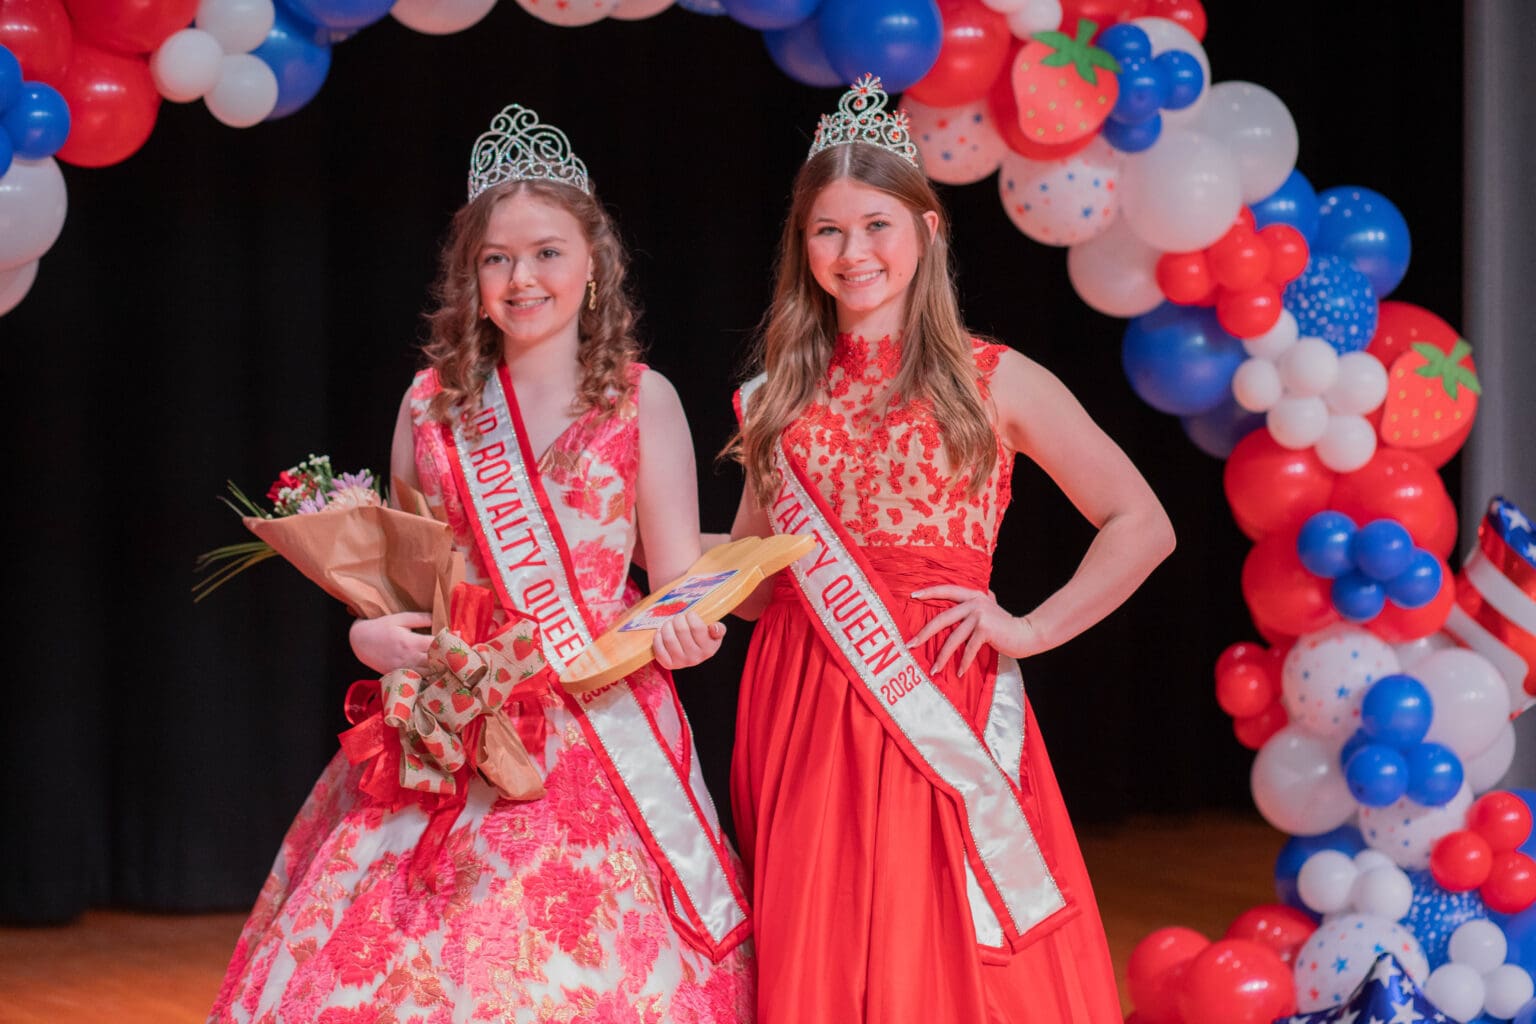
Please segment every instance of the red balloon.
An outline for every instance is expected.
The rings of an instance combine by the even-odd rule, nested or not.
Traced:
[[[1464,892],[1478,887],[1489,881],[1494,857],[1486,839],[1474,832],[1459,830],[1447,834],[1435,842],[1431,850],[1429,866],[1435,881],[1444,889],[1451,892]]]
[[[1156,278],[1159,288],[1170,301],[1186,305],[1209,305],[1215,300],[1216,284],[1211,275],[1204,251],[1185,253],[1167,253],[1160,257],[1156,265]]]
[[[1460,337],[1459,333],[1441,318],[1419,306],[1400,301],[1385,301],[1380,304],[1377,328],[1367,351],[1378,358],[1390,373],[1394,362],[1401,356],[1407,354],[1414,343],[1427,342],[1448,353]],[[1476,411],[1475,396],[1465,400],[1470,412],[1454,430],[1445,433],[1440,440],[1410,449],[1433,467],[1439,467],[1449,460],[1464,444],[1474,423]],[[1366,416],[1379,432],[1383,409],[1379,407]],[[1475,364],[1468,356],[1464,363],[1470,363],[1475,373]]]
[[[1234,736],[1246,749],[1258,750],[1276,733],[1288,723],[1288,715],[1278,698],[1257,714],[1234,719],[1233,726]]]
[[[79,35],[98,45],[120,52],[134,54],[152,52],[173,33],[191,25],[197,13],[198,0],[66,0],[72,21]]]
[[[1099,134],[1089,133],[1069,143],[1050,146],[1044,145],[1029,138],[1021,126],[1017,100],[1014,94],[1012,68],[1016,55],[1023,46],[1023,41],[1014,39],[1006,56],[1003,69],[993,82],[987,96],[993,122],[1009,149],[1018,154],[1034,160],[1064,159],[1088,145]]]
[[[1127,968],[1130,995],[1138,1016],[1147,1024],[1182,1024],[1177,1005],[1185,968],[1196,955],[1210,944],[1206,937],[1189,928],[1174,926],[1159,929],[1144,937],[1132,951]]]
[[[1435,597],[1425,605],[1415,609],[1405,609],[1388,600],[1379,615],[1362,625],[1388,643],[1404,643],[1434,634],[1443,627],[1455,603],[1455,583],[1443,559],[1436,559],[1440,562],[1442,585]]]
[[[1224,711],[1235,718],[1247,717],[1259,714],[1279,695],[1278,681],[1271,674],[1271,666],[1267,650],[1260,645],[1249,643],[1237,643],[1227,648],[1219,658],[1215,670],[1217,701]]]
[[[1292,971],[1273,950],[1256,942],[1242,939],[1223,939],[1213,943],[1194,958],[1186,971],[1179,1006],[1187,1024],[1269,1024],[1276,1018],[1291,1014],[1296,1008],[1296,993]]]
[[[1079,19],[1085,18],[1093,21],[1101,28],[1117,22],[1144,16],[1148,13],[1149,0],[1063,0],[1061,5],[1063,13],[1061,25],[1069,35],[1073,35]]]
[[[1271,257],[1269,249],[1251,229],[1239,223],[1206,250],[1212,276],[1225,288],[1233,290],[1247,290],[1265,280],[1270,268]]]
[[[147,61],[143,58],[126,56],[101,50],[84,43],[76,43],[73,60],[60,90],[70,109],[71,129],[64,145],[57,153],[58,160],[79,166],[100,167],[118,163],[140,149],[153,130],[161,100],[153,82]]]
[[[1515,851],[1492,854],[1492,867],[1486,882],[1480,887],[1480,894],[1489,909],[1505,914],[1514,914],[1522,912],[1536,902],[1536,861],[1525,854]]]
[[[1313,449],[1293,450],[1281,447],[1266,430],[1254,430],[1238,442],[1228,459],[1224,471],[1224,490],[1238,526],[1251,539],[1258,540],[1275,531],[1297,528],[1310,516],[1329,507],[1337,476],[1317,459]]]
[[[1265,333],[1278,322],[1282,308],[1281,293],[1275,285],[1267,281],[1261,281],[1255,286],[1238,291],[1224,290],[1219,294],[1216,303],[1217,322],[1229,333],[1239,338],[1253,338]]]
[[[1203,41],[1207,28],[1207,18],[1203,7],[1199,0],[1149,0],[1147,14],[1151,16],[1166,18],[1179,24],[1187,30],[1199,41]]]
[[[978,0],[939,0],[942,29],[941,49],[934,65],[922,79],[908,88],[907,95],[921,103],[937,107],[951,107],[975,102],[986,97],[993,82],[1009,60],[1011,35],[1006,16],[987,7]]]
[[[1515,850],[1529,838],[1532,826],[1532,815],[1526,804],[1512,793],[1505,791],[1492,791],[1485,794],[1472,804],[1467,815],[1467,828],[1484,837],[1493,852],[1500,853]]]
[[[1259,541],[1250,551],[1244,563],[1241,581],[1242,591],[1250,613],[1256,622],[1282,633],[1297,636],[1323,628],[1340,619],[1330,599],[1330,580],[1313,575],[1302,564],[1296,550],[1297,530],[1270,535]]]
[[[1457,532],[1456,510],[1441,479],[1431,466],[1415,453],[1399,449],[1379,448],[1370,461],[1359,470],[1339,476],[1328,506],[1363,524],[1381,518],[1394,518],[1407,529],[1417,545],[1445,559],[1455,547]]]
[[[1278,904],[1266,904],[1253,907],[1241,913],[1230,925],[1224,937],[1228,939],[1243,939],[1255,942],[1273,950],[1286,965],[1293,964],[1297,952],[1317,928],[1317,924],[1309,915],[1292,907]]]
[[[1268,278],[1271,283],[1282,286],[1300,275],[1309,259],[1309,248],[1304,236],[1289,224],[1269,224],[1258,233],[1271,255]]]
[[[0,0],[0,44],[10,50],[20,63],[25,81],[42,81],[57,88],[64,79],[73,52],[73,30],[69,16],[60,0]]]

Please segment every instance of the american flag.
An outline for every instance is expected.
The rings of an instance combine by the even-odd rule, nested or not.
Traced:
[[[1531,521],[1503,497],[1494,497],[1478,530],[1479,543],[1456,578],[1457,602],[1444,628],[1464,645],[1485,657],[1500,671],[1510,686],[1512,712],[1518,714],[1536,702],[1536,532]]]
[[[1374,963],[1364,979],[1344,1004],[1319,1011],[1277,1019],[1276,1024],[1449,1024],[1450,1019],[1425,998],[1391,953],[1383,953]]]

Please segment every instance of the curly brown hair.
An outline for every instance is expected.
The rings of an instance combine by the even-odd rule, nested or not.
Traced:
[[[570,213],[577,220],[592,251],[595,309],[582,302],[578,325],[581,380],[575,402],[577,410],[598,409],[610,414],[630,395],[630,370],[641,354],[634,332],[640,311],[626,287],[628,255],[609,215],[596,197],[567,184],[548,181],[513,181],[494,186],[464,205],[454,216],[440,258],[439,273],[432,293],[439,307],[427,316],[431,335],[423,351],[442,388],[430,403],[430,415],[446,423],[451,408],[470,413],[477,410],[485,382],[503,357],[503,337],[493,322],[482,318],[476,258],[485,238],[493,210],[500,201],[523,193]]]

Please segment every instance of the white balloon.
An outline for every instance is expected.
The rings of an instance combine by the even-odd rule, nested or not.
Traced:
[[[1313,735],[1293,724],[1281,728],[1261,748],[1252,765],[1250,783],[1256,807],[1267,821],[1280,830],[1295,835],[1318,835],[1338,827],[1349,820],[1358,807],[1344,780],[1338,761],[1339,744]]]
[[[38,260],[33,260],[15,267],[0,270],[0,316],[8,313],[22,301],[34,283],[39,267]]]
[[[192,27],[177,32],[168,37],[155,52],[150,61],[152,76],[157,89],[163,97],[174,102],[190,102],[204,96],[218,81],[224,51],[218,40],[207,32]]]
[[[1464,777],[1474,794],[1480,794],[1496,787],[1508,772],[1513,760],[1516,748],[1516,737],[1513,725],[1506,723],[1490,746],[1482,753],[1472,758],[1463,760]]]
[[[1311,855],[1303,864],[1297,876],[1297,892],[1304,904],[1317,913],[1326,915],[1338,912],[1349,906],[1351,893],[1359,872],[1349,854],[1334,850],[1323,850]]]
[[[1480,974],[1485,974],[1504,962],[1507,954],[1507,942],[1503,929],[1487,919],[1474,919],[1461,924],[1452,933],[1448,944],[1449,961],[1468,965]]]
[[[38,259],[53,245],[62,229],[67,211],[67,194],[62,173],[53,158],[34,160],[15,158],[8,172],[0,177],[0,268],[9,268]]]
[[[1327,427],[1329,418],[1326,405],[1321,398],[1315,397],[1286,397],[1277,402],[1267,413],[1266,424],[1276,443],[1288,449],[1299,450],[1313,446],[1321,439]]]
[[[1391,858],[1376,850],[1367,848],[1356,853],[1353,859],[1357,870],[1363,873],[1379,867],[1391,867],[1395,866]]]
[[[1360,872],[1355,880],[1350,899],[1357,911],[1395,921],[1402,919],[1410,912],[1413,899],[1413,886],[1407,875],[1393,864]]]
[[[1164,298],[1156,280],[1156,265],[1161,253],[1135,236],[1121,217],[1116,219],[1107,230],[1093,238],[1069,247],[1067,261],[1068,275],[1077,293],[1088,306],[1106,315],[1129,318],[1149,312],[1163,302]]]
[[[608,16],[618,6],[619,0],[574,0],[562,7],[553,0],[517,0],[518,4],[526,11],[542,21],[564,27],[577,27],[595,23]]]
[[[1307,397],[1320,395],[1335,383],[1338,370],[1338,353],[1332,346],[1319,338],[1303,337],[1283,352],[1275,361],[1288,394],[1297,397]]]
[[[1399,671],[1398,661],[1388,645],[1370,632],[1352,625],[1340,623],[1301,637],[1286,655],[1282,667],[1282,701],[1291,723],[1309,733],[1341,742],[1359,726],[1359,708],[1365,694],[1376,680]]]
[[[1414,673],[1429,692],[1433,707],[1433,716],[1425,740],[1448,746],[1464,762],[1476,757],[1491,747],[1510,718],[1509,690],[1498,670],[1480,655],[1463,647],[1436,652],[1418,665]]]
[[[1130,22],[1147,32],[1154,57],[1168,50],[1179,50],[1189,53],[1202,68],[1202,90],[1193,104],[1181,110],[1161,112],[1163,131],[1167,131],[1191,125],[1198,117],[1208,99],[1212,78],[1208,56],[1198,40],[1183,26],[1169,19],[1158,17],[1139,17]]]
[[[1390,856],[1398,866],[1411,871],[1424,869],[1428,866],[1431,849],[1436,841],[1446,834],[1464,827],[1466,813],[1472,802],[1471,789],[1466,784],[1447,804],[1437,807],[1425,807],[1405,797],[1386,807],[1361,806],[1359,827],[1368,845]]]
[[[1392,645],[1394,652],[1397,654],[1402,671],[1410,675],[1418,663],[1437,651],[1459,646],[1446,632],[1440,631],[1412,641]]]
[[[1031,5],[1034,0],[982,0],[983,5],[995,11],[1006,14],[1010,14],[1023,9]]]
[[[1252,203],[1264,199],[1280,187],[1294,170],[1299,147],[1296,125],[1284,103],[1273,93],[1261,86],[1241,81],[1226,81],[1211,86],[1197,123],[1198,129],[1230,147],[1237,164],[1242,182],[1243,202]]]
[[[909,116],[911,136],[922,157],[923,169],[932,180],[948,184],[969,184],[981,180],[996,171],[1007,147],[995,126],[986,100],[951,108],[932,107],[906,96],[900,106]]]
[[[1299,1010],[1308,1013],[1341,1005],[1366,976],[1382,950],[1391,950],[1410,978],[1422,986],[1430,972],[1421,944],[1403,925],[1370,914],[1347,914],[1325,920],[1300,949],[1293,960]]]
[[[1501,1020],[1514,1018],[1536,994],[1530,974],[1520,966],[1513,964],[1500,964],[1485,974],[1483,978],[1485,989],[1484,1011],[1490,1016]]]
[[[1336,380],[1323,395],[1330,408],[1334,413],[1363,415],[1372,411],[1385,399],[1388,385],[1387,371],[1380,361],[1369,352],[1359,351],[1344,354],[1338,358]]]
[[[1235,161],[1226,146],[1195,131],[1164,131],[1154,147],[1126,158],[1120,200],[1124,214],[1134,231],[1148,243],[1166,251],[1185,252],[1204,249],[1228,232],[1242,204],[1241,188]]]
[[[496,0],[396,0],[390,11],[391,16],[408,28],[425,34],[442,35],[466,30],[481,21],[495,6]],[[666,0],[663,6],[669,5],[674,0]]]
[[[1376,429],[1361,415],[1335,415],[1328,416],[1328,422],[1323,434],[1316,444],[1316,456],[1326,467],[1338,473],[1354,472],[1367,464],[1375,453],[1377,444]]]
[[[272,0],[201,0],[195,22],[196,27],[216,38],[226,54],[248,53],[262,44],[274,25],[275,11]]]
[[[1252,412],[1266,412],[1282,399],[1284,392],[1284,386],[1275,364],[1267,359],[1251,357],[1240,364],[1232,379],[1232,389],[1235,400],[1242,407]]]
[[[1009,11],[986,0],[981,0],[984,4],[1006,12],[1010,32],[1017,38],[1027,39],[1039,32],[1057,29],[1061,24],[1063,12],[1060,0],[1027,0],[1021,5]]]
[[[1482,1013],[1485,997],[1485,989],[1482,976],[1470,967],[1455,963],[1446,963],[1435,969],[1423,986],[1423,994],[1439,1010],[1456,1021],[1471,1021]]]
[[[274,110],[278,96],[278,83],[274,72],[265,62],[251,54],[235,54],[224,57],[219,81],[205,98],[206,105],[215,118],[230,127],[243,128],[258,123]]]
[[[1260,335],[1242,340],[1245,351],[1251,356],[1275,361],[1285,351],[1299,340],[1299,329],[1293,315],[1283,308],[1274,326],[1268,331]]]
[[[1038,161],[1004,150],[999,171],[999,194],[1005,210],[1018,229],[1031,238],[1044,244],[1067,246],[1083,242],[1110,228],[1121,205],[1117,188],[1122,178],[1121,155],[1101,139],[1095,139],[1087,147],[1061,160]]]

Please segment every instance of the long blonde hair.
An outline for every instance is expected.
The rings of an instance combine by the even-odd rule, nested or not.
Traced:
[[[961,320],[948,258],[948,220],[924,173],[898,156],[874,145],[855,143],[825,149],[804,163],[794,183],[790,211],[780,239],[774,299],[758,329],[752,362],[753,372],[766,371],[767,379],[752,398],[750,413],[727,451],[744,463],[748,486],[765,508],[771,505],[778,476],[772,456],[780,434],[811,401],[827,372],[836,341],[836,302],[814,279],[807,259],[805,234],[813,202],[826,186],[843,178],[884,191],[901,202],[912,215],[921,251],[908,292],[901,347],[901,366],[890,390],[891,401],[928,400],[939,425],[950,467],[971,497],[979,494],[997,462],[997,441],[980,392],[971,335]],[[939,216],[932,238],[922,214],[931,210]]]
[[[595,309],[583,300],[578,321],[581,378],[575,403],[580,410],[598,408],[610,413],[630,391],[629,372],[641,351],[633,333],[639,310],[626,289],[627,255],[609,215],[596,198],[566,184],[547,181],[516,181],[494,186],[460,208],[450,225],[433,291],[439,307],[428,316],[430,338],[423,351],[437,375],[442,390],[431,399],[430,412],[437,420],[446,420],[452,406],[471,413],[478,407],[484,384],[503,356],[503,337],[493,321],[482,318],[476,259],[497,203],[523,193],[570,213],[578,222],[592,251]]]

